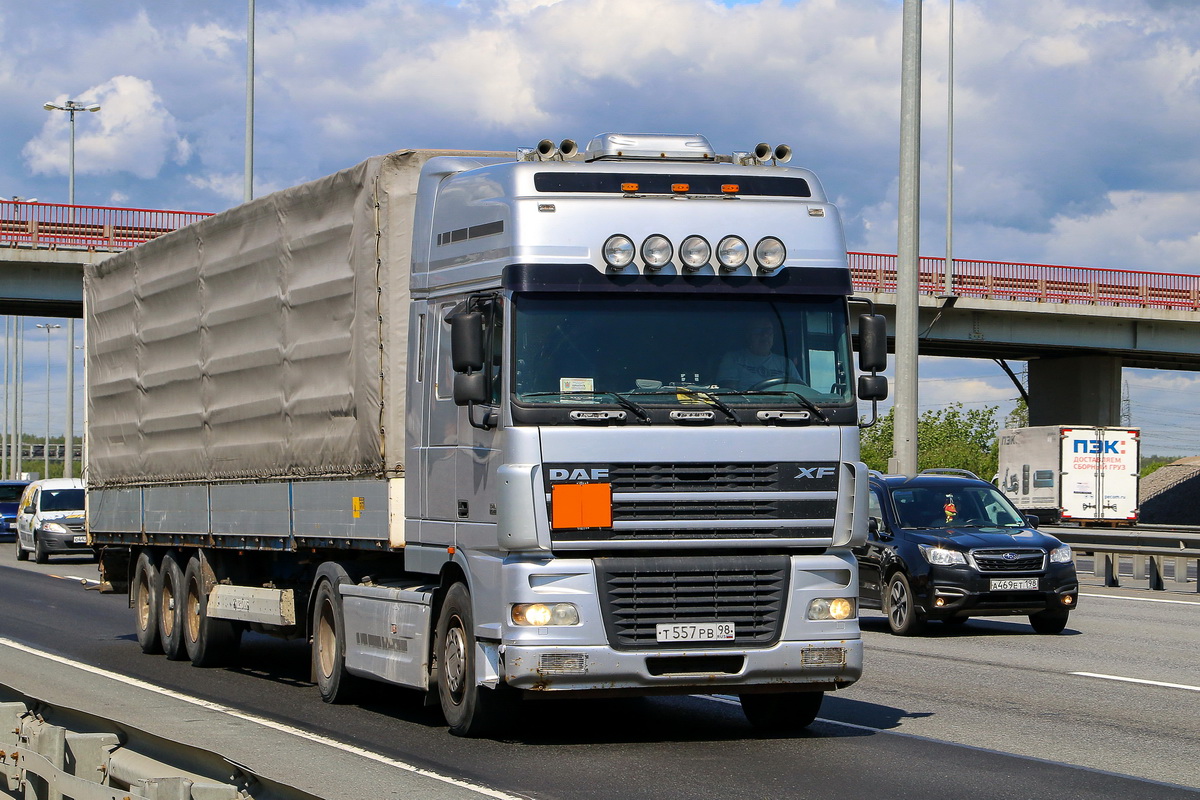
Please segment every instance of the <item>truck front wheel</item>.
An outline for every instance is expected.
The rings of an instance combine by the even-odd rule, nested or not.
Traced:
[[[801,730],[811,724],[816,718],[822,703],[824,693],[820,691],[813,692],[757,693],[739,695],[743,711],[748,721],[757,729],[770,733],[789,733]]]
[[[334,704],[353,702],[359,694],[365,679],[347,673],[345,665],[345,626],[340,596],[334,583],[328,580],[321,580],[317,589],[313,608],[312,643],[312,670],[314,678],[324,702]]]
[[[476,645],[471,598],[465,584],[457,583],[448,590],[439,615],[436,635],[437,685],[441,709],[452,734],[460,736],[479,736],[496,728],[513,701],[512,695],[502,686],[492,689],[479,686],[476,681]]]
[[[159,612],[160,604],[157,589],[159,582],[159,570],[149,552],[141,551],[136,562],[131,589],[131,603],[134,610],[137,640],[144,654],[159,654],[163,652],[159,629]]]

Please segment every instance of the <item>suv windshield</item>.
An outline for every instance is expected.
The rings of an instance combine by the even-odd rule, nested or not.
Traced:
[[[1026,527],[1027,522],[998,490],[989,485],[973,484],[967,485],[900,486],[890,490],[898,520],[902,528]]]
[[[620,394],[642,406],[657,404],[693,405],[704,402],[692,391],[675,391],[680,386],[718,397],[725,403],[796,407],[811,403],[836,406],[852,402],[850,356],[845,303],[840,297],[798,299],[785,296],[684,296],[580,295],[518,295],[514,300],[514,387],[517,403],[573,405],[592,402],[612,403],[612,394]]]
[[[84,507],[84,489],[61,489],[59,490],[43,490],[41,497],[40,505],[43,512],[50,511],[81,511]]]

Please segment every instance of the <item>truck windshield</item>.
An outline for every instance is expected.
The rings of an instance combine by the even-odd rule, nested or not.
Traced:
[[[773,296],[620,296],[579,293],[571,295],[521,294],[514,298],[514,390],[517,403],[567,405],[614,402],[613,394],[645,406],[658,404],[693,405],[699,403],[696,391],[719,398],[724,404],[797,408],[813,405],[843,405],[852,403],[850,353],[845,302],[841,297],[798,298]]]

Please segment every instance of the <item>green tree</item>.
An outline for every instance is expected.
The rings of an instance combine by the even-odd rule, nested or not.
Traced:
[[[918,469],[941,468],[967,469],[985,480],[990,480],[997,470],[997,407],[991,406],[980,409],[967,409],[959,402],[942,409],[930,409],[921,414],[917,421]],[[887,463],[893,452],[894,422],[894,406],[874,427],[863,430],[860,442],[862,460],[872,469],[886,471]]]

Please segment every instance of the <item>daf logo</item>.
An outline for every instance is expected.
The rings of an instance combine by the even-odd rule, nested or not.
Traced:
[[[837,471],[832,467],[814,467],[808,468],[800,467],[795,479],[818,479],[832,476]]]
[[[1008,561],[1013,561],[1017,559],[1017,554],[1013,552],[1008,552],[1002,555],[1003,560]]]
[[[551,468],[549,472],[550,481],[600,481],[609,479],[609,470],[605,468],[584,469],[580,468],[569,469],[565,468]]]

